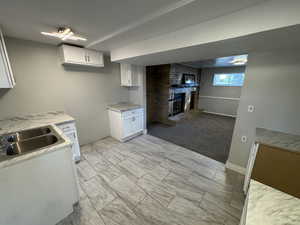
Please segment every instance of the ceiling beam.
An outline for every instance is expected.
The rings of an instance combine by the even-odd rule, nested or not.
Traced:
[[[157,18],[171,12],[189,4],[197,0],[180,0],[180,1],[170,4],[166,6],[162,7],[156,11],[152,13],[147,15],[140,19],[136,22],[131,23],[126,26],[119,29],[95,41],[94,41],[87,45],[87,47],[91,47],[97,44],[99,44],[105,41],[123,33],[133,29],[144,24]]]

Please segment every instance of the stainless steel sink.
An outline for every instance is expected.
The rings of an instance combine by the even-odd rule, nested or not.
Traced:
[[[2,149],[4,145],[3,153],[7,155],[16,155],[23,154],[41,149],[56,144],[61,143],[64,141],[51,126],[47,126],[43,127],[34,129],[26,130],[9,134],[2,137]]]
[[[7,151],[7,155],[12,155],[21,154],[29,152],[46,147],[54,144],[58,142],[58,138],[54,135],[50,134],[50,135],[41,136],[36,138],[32,138],[27,140],[20,141],[9,144],[6,150]]]
[[[14,133],[10,135],[6,136],[7,141],[10,142],[16,142],[28,139],[35,137],[41,136],[47,134],[49,134],[51,131],[52,130],[48,127],[41,127],[43,128],[38,128],[34,129],[26,130]]]

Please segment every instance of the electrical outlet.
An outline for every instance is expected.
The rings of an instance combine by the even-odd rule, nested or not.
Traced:
[[[247,141],[247,136],[242,136],[241,138],[241,142],[244,143],[248,142]]]
[[[248,112],[254,112],[254,106],[252,105],[248,105]]]

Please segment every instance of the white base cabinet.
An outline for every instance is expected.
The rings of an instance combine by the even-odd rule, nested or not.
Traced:
[[[138,135],[143,133],[144,127],[144,110],[141,108],[137,109],[122,112],[112,110],[108,110],[109,116],[110,126],[111,136],[118,140],[122,142],[126,141]]]
[[[70,146],[68,146],[24,161],[5,168],[1,168],[0,173],[0,179],[1,183],[0,188],[0,225],[52,225],[56,224],[73,212],[73,205],[79,201],[76,170],[73,162],[71,158],[71,151]]]
[[[61,129],[64,134],[64,135],[68,137],[72,143],[72,148],[73,158],[75,162],[81,161],[80,160],[81,156],[80,151],[80,147],[78,139],[77,132],[75,124],[75,122],[68,122],[70,123],[57,124],[58,128]]]

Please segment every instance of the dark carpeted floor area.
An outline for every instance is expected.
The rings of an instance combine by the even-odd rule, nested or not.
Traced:
[[[184,119],[183,119],[173,126],[168,126],[158,123],[150,124],[148,127],[148,132],[149,134],[163,139],[184,147],[187,148],[223,163],[225,163],[228,157],[234,127],[235,119],[233,118],[203,113],[192,113]]]

